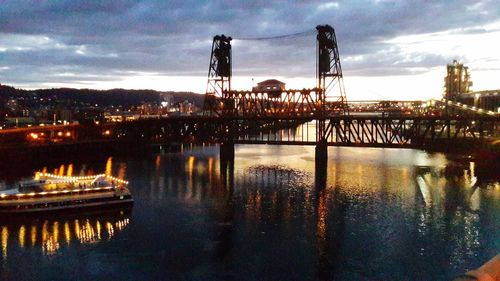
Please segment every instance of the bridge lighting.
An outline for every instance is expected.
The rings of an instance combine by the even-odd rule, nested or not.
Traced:
[[[104,135],[108,136],[109,135],[111,134],[110,130],[106,130],[104,133]]]
[[[71,135],[71,133],[70,132],[66,132],[66,137],[70,137]]]
[[[62,132],[58,132],[57,134],[60,138],[63,134]]]

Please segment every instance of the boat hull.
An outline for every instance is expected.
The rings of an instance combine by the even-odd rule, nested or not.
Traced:
[[[132,198],[130,197],[121,199],[119,198],[94,202],[78,202],[81,200],[58,202],[44,203],[29,205],[25,205],[19,206],[15,204],[0,204],[0,216],[13,215],[23,215],[46,213],[78,212],[84,210],[105,210],[126,207],[132,207],[134,202]]]

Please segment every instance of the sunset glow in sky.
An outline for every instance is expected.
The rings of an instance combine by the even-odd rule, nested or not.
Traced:
[[[106,89],[113,88],[146,89],[205,92],[212,37],[217,34],[225,34],[237,38],[253,38],[287,34],[312,30],[304,36],[275,40],[233,40],[233,87],[237,89],[250,89],[253,77],[255,83],[268,78],[276,78],[286,82],[288,88],[307,88],[315,86],[315,38],[314,27],[319,24],[331,24],[336,30],[348,99],[426,99],[441,96],[446,64],[456,59],[470,67],[474,84],[473,90],[500,89],[500,56],[498,50],[500,43],[500,11],[497,1],[341,1],[334,2],[314,1],[247,1],[99,1],[40,1],[0,0],[0,83],[25,88],[69,87]]]

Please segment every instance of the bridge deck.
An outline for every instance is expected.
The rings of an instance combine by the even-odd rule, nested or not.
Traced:
[[[121,142],[156,143],[182,142],[187,143],[216,143],[225,142],[263,144],[310,145],[325,141],[328,145],[366,147],[427,147],[435,143],[442,143],[442,140],[451,140],[457,143],[467,143],[488,138],[499,139],[500,125],[500,117],[488,115],[460,116],[412,116],[408,115],[394,116],[367,115],[331,116],[284,116],[271,115],[267,116],[227,116],[223,117],[191,116],[151,119],[143,119],[134,121],[96,125],[77,125],[34,127],[21,129],[0,130],[0,147],[41,146],[50,145],[116,141]]]

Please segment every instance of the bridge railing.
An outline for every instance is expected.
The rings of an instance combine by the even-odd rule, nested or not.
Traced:
[[[500,116],[500,114],[496,112],[479,108],[458,102],[457,102],[443,98],[444,99],[438,100],[432,100],[431,102],[438,106],[442,110],[444,115],[445,114],[459,116]]]

